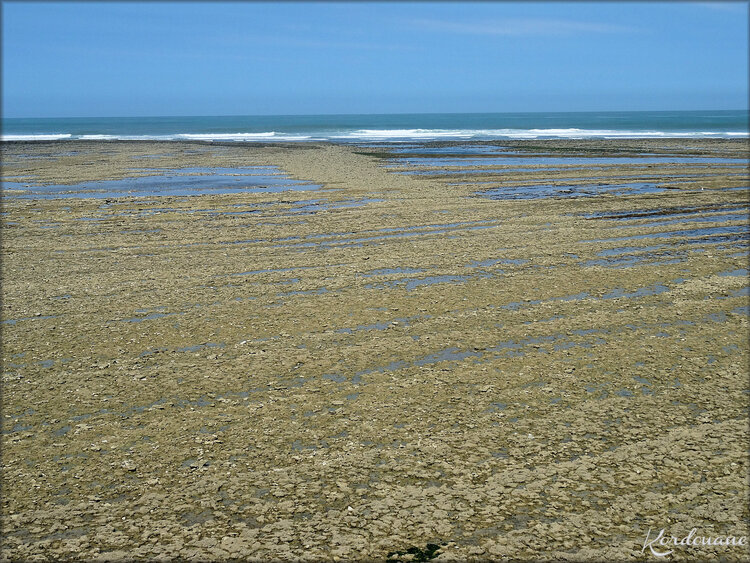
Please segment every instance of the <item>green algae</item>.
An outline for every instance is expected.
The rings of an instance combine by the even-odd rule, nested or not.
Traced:
[[[424,562],[434,559],[440,555],[441,546],[447,545],[445,543],[441,544],[437,544],[427,543],[424,549],[414,546],[402,551],[396,551],[388,553],[388,561],[403,561]],[[407,559],[402,557],[407,555],[411,556]]]

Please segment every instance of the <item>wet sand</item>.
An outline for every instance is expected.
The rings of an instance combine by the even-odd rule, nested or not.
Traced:
[[[748,536],[748,201],[747,140],[535,141],[417,145],[409,152],[386,145],[71,142],[2,144],[4,179],[15,183],[4,193],[2,213],[2,447],[2,557],[9,559],[115,559],[384,560],[411,549],[439,545],[438,560],[538,559],[591,560],[654,559],[643,546],[648,531],[683,537],[695,527],[699,536]],[[243,179],[247,191],[199,195],[25,198],[46,186],[164,175],[163,170],[233,168],[270,167],[314,189],[276,192]],[[677,546],[671,559],[749,558],[747,546]],[[436,154],[467,166],[407,162]],[[520,153],[504,167],[495,149]]]

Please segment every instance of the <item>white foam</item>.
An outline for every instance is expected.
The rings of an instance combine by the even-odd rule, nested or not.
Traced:
[[[408,129],[363,129],[348,131],[326,131],[299,133],[279,133],[274,131],[260,132],[212,133],[181,133],[153,135],[85,134],[76,135],[67,133],[53,134],[10,134],[2,135],[2,141],[50,141],[71,139],[84,140],[174,141],[192,141],[277,142],[322,140],[359,142],[366,141],[395,141],[457,140],[550,139],[592,139],[695,138],[746,138],[750,136],[747,131],[694,131],[672,132],[653,130],[621,130],[565,128],[499,129],[433,129],[412,128]]]
[[[72,134],[36,134],[24,135],[12,134],[8,135],[2,134],[2,141],[43,141],[67,139],[71,138]]]
[[[684,132],[669,132],[648,130],[644,131],[622,130],[597,130],[569,128],[565,129],[539,129],[517,130],[501,130],[510,138],[638,138],[689,138],[712,137],[741,136],[748,136],[747,132],[688,131]]]
[[[420,139],[443,138],[470,138],[480,131],[468,130],[449,130],[427,129],[402,129],[382,130],[362,129],[339,135],[331,135],[330,139],[364,139],[368,140],[379,139]]]
[[[292,141],[309,140],[313,138],[308,135],[296,135],[280,134],[272,131],[270,132],[248,133],[214,133],[178,134],[173,136],[174,139],[179,140],[223,141]]]
[[[81,140],[136,140],[140,141],[161,140],[172,140],[174,136],[168,135],[123,135],[101,134],[88,134],[76,136],[76,139]]]
[[[467,139],[538,139],[542,138],[559,139],[614,138],[707,138],[748,137],[748,132],[736,131],[721,132],[715,131],[697,131],[671,132],[647,130],[642,131],[630,130],[608,130],[569,128],[559,128],[535,129],[456,129],[452,130],[436,129],[359,130],[340,135],[331,135],[332,139],[390,140]]]

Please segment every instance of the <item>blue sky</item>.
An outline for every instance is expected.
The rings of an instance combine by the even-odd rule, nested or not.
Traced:
[[[480,2],[476,3],[430,2],[310,2],[150,3],[5,1],[2,5],[2,106],[4,117],[203,115],[646,110],[746,109],[748,96],[748,3],[655,2]]]

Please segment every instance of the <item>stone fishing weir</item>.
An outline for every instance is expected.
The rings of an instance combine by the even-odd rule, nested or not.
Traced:
[[[411,550],[452,559],[646,559],[642,549],[647,530],[680,526],[723,535],[747,536],[749,174],[747,140],[643,140],[368,143],[7,142],[2,144],[2,434],[3,494],[2,551],[5,558],[172,558],[278,560],[395,560]],[[743,560],[748,548],[687,547],[676,556]]]

